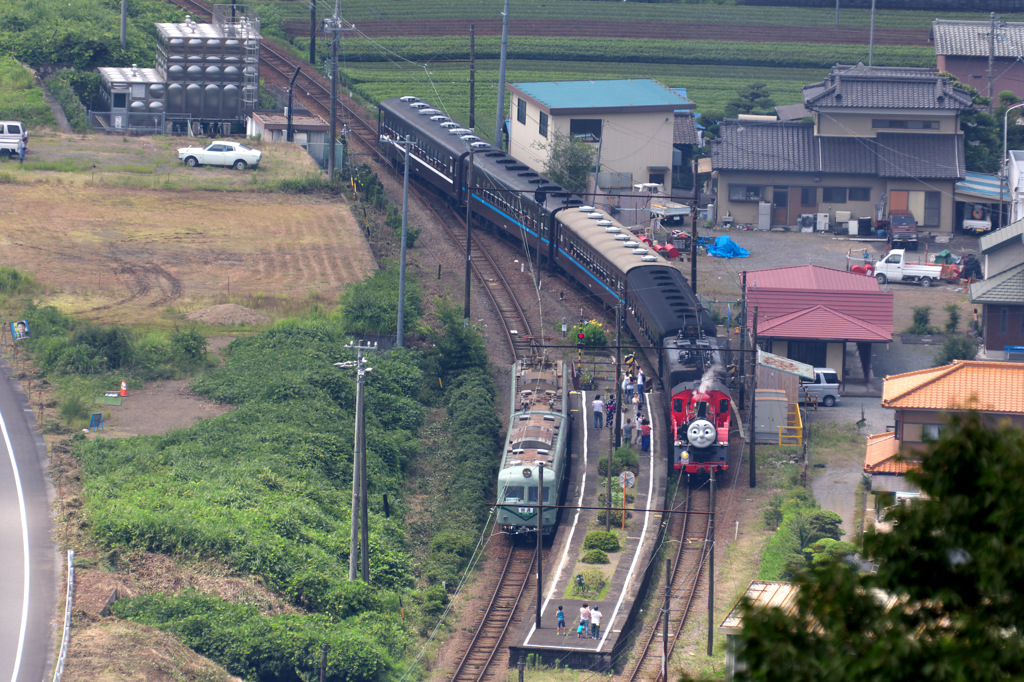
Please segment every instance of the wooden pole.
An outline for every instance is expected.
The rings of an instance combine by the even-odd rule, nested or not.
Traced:
[[[753,318],[752,349],[753,356],[751,361],[752,367],[751,396],[749,435],[749,464],[750,468],[749,481],[749,487],[756,488],[756,454],[755,450],[756,434],[756,395],[758,362],[757,355],[757,334],[758,306],[754,306]]]

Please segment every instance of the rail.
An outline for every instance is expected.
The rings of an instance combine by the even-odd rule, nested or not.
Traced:
[[[65,660],[68,648],[70,633],[74,583],[74,550],[68,550],[68,572],[66,602],[66,607],[64,619],[63,634],[58,657],[55,666],[53,682],[60,682],[63,673]]]
[[[703,530],[697,529],[703,537],[699,551],[689,548],[690,522],[692,508],[694,504],[710,507],[710,488],[699,493],[687,487],[685,514],[672,514],[666,536],[678,541],[678,546],[672,568],[669,592],[670,604],[673,596],[682,589],[684,601],[682,609],[677,609],[678,617],[669,621],[672,633],[667,654],[670,660],[679,636],[688,619],[698,588],[711,540],[709,516],[704,514],[694,514],[698,526],[703,525]],[[644,643],[636,659],[635,666],[626,678],[627,682],[635,682],[640,679],[663,682],[660,666],[655,674],[651,672],[641,677],[641,672],[646,666],[650,671],[652,645],[663,631],[663,615],[659,617],[646,634]],[[691,557],[685,561],[687,568],[682,568],[685,553],[688,549]],[[656,599],[665,600],[664,587]],[[692,579],[687,589],[687,579],[692,573]],[[683,477],[680,471],[677,487]],[[694,500],[698,496],[705,499]]]
[[[531,552],[529,548],[510,543],[508,555],[490,601],[473,636],[471,643],[451,678],[451,682],[462,681],[480,682],[484,680],[508,630],[531,577],[531,569],[535,562],[535,556],[540,547]],[[535,555],[528,562],[524,560],[530,554]],[[497,631],[497,623],[503,623],[501,630]]]

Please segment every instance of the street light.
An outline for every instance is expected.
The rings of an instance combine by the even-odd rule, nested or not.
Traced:
[[[1024,107],[1024,102],[1009,106],[1004,114],[1004,136],[1003,153],[1001,161],[1001,169],[1000,178],[1001,182],[999,190],[1000,192],[1000,210],[999,215],[1000,223],[999,227],[1002,228],[1004,226],[1003,219],[1003,207],[1004,187],[1006,180],[1007,150],[1007,135],[1008,115],[1011,110]]]

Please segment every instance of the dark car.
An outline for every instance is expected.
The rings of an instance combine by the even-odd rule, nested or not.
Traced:
[[[916,252],[918,245],[918,235],[916,219],[912,213],[906,210],[892,210],[889,215],[888,238],[891,248],[902,248]]]

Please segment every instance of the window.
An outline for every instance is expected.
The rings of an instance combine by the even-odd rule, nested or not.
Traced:
[[[923,129],[936,130],[939,128],[939,121],[902,120],[882,119],[872,119],[872,128],[881,129],[904,129],[919,130]]]
[[[870,201],[870,188],[849,188],[849,201]]]
[[[776,208],[788,208],[788,198],[789,196],[788,187],[773,187],[773,203]]]
[[[570,119],[570,136],[581,139],[586,142],[596,142],[601,138],[602,126],[602,119]]]
[[[126,108],[127,104],[127,93],[113,93],[113,101],[112,108]]]
[[[548,133],[548,114],[541,112],[539,114],[539,132],[541,136],[547,137]]]
[[[938,227],[940,219],[941,196],[940,192],[934,191],[925,192],[924,215],[922,226],[927,227]]]
[[[524,486],[510,486],[506,488],[505,495],[505,502],[518,502],[523,500],[524,494]]]
[[[847,188],[824,187],[822,189],[822,199],[823,203],[846,203],[847,199]]]
[[[1004,334],[1008,333],[1009,321],[1009,307],[1003,307],[1000,311],[1000,334]]]
[[[758,201],[762,199],[763,193],[763,186],[737,185],[729,184],[729,201]]]
[[[526,124],[527,116],[527,104],[525,100],[521,98],[518,99],[517,117],[517,121],[521,124]]]
[[[926,442],[938,440],[940,438],[944,425],[938,424],[922,424],[922,440]]]
[[[527,502],[537,502],[537,486],[529,486],[527,489]],[[543,489],[543,502],[548,504],[550,495],[550,488],[545,486]]]
[[[801,206],[817,206],[817,188],[813,187],[801,188]]]
[[[20,126],[12,124],[7,124],[7,133],[13,135],[20,135],[22,131],[21,130]]]
[[[649,173],[649,183],[664,184],[665,180],[665,173]]]

